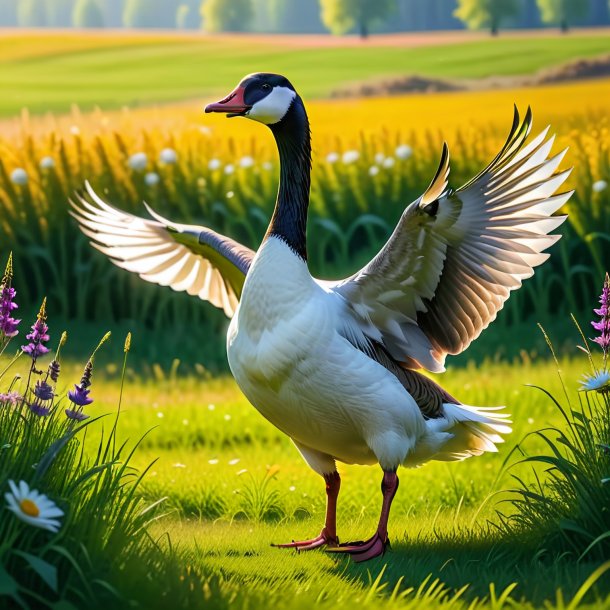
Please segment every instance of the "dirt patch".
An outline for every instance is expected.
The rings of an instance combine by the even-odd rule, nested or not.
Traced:
[[[543,69],[533,75],[497,77],[465,80],[451,80],[437,79],[418,76],[395,77],[388,79],[379,79],[358,83],[331,91],[332,98],[371,97],[397,95],[460,91],[470,91],[532,87],[541,85],[590,79],[610,77],[610,54],[595,58],[574,60],[558,66]]]

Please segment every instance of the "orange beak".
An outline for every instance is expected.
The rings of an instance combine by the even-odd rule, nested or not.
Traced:
[[[229,116],[240,116],[252,107],[244,102],[244,95],[245,89],[239,86],[223,99],[217,102],[209,104],[205,107],[205,113],[209,113],[213,112],[218,113],[225,113]]]

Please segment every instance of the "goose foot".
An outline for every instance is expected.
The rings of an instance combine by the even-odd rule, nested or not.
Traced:
[[[300,541],[293,541],[289,543],[275,544],[270,545],[277,548],[293,548],[299,551],[306,551],[315,549],[326,546],[331,549],[339,546],[339,539],[335,536],[331,536],[326,532],[326,528],[323,528],[320,534],[316,537],[312,539]]]
[[[350,543],[342,544],[336,547],[327,549],[327,553],[342,553],[349,554],[355,563],[363,562],[384,555],[386,549],[391,547],[387,536],[383,539],[379,532],[376,532],[371,538],[365,541],[359,541]]]

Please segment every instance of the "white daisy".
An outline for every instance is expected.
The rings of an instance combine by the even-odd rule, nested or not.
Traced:
[[[602,370],[592,375],[584,375],[580,382],[581,384],[579,391],[593,391],[602,392],[610,390],[610,372],[608,371]]]
[[[342,160],[344,164],[351,164],[355,162],[359,159],[360,155],[358,151],[356,150],[350,150],[343,153]]]
[[[234,165],[232,164],[227,164],[224,169],[224,173],[227,175],[233,174],[235,170]]]
[[[379,152],[375,154],[374,159],[374,160],[377,165],[381,165],[383,162],[385,158],[385,157],[384,153],[380,152]]]
[[[144,180],[146,185],[149,186],[153,186],[159,183],[160,178],[158,174],[154,172],[149,172],[145,174]]]
[[[273,169],[273,165],[272,163],[267,161],[268,162],[263,162],[262,167],[265,171],[270,171]]]
[[[170,148],[165,148],[160,151],[159,157],[159,161],[164,164],[176,164],[178,157],[177,153],[174,149]]]
[[[372,178],[373,177],[379,174],[379,167],[375,165],[374,165],[369,168],[369,174]]]
[[[240,167],[245,168],[249,168],[253,166],[254,164],[254,159],[250,156],[243,156],[239,161],[239,163]]]
[[[214,171],[220,168],[222,164],[220,160],[215,158],[212,158],[208,163],[208,168],[210,171]]]
[[[137,171],[141,171],[145,169],[147,165],[148,161],[147,156],[144,152],[138,152],[130,156],[128,160],[128,164],[130,168]]]
[[[332,164],[338,161],[339,159],[339,154],[335,152],[331,152],[327,154],[326,159],[327,163]]]
[[[601,192],[605,190],[607,188],[608,184],[605,180],[599,180],[595,182],[594,182],[592,186],[592,190],[595,192]]]
[[[395,159],[392,157],[388,157],[384,159],[383,164],[382,164],[385,169],[391,169],[395,164]]]
[[[41,159],[39,163],[39,167],[44,170],[49,169],[55,167],[55,163],[54,159],[50,156],[46,156]]]
[[[8,480],[11,491],[4,494],[8,505],[7,508],[13,512],[17,517],[26,523],[44,529],[48,530],[54,533],[58,531],[61,524],[58,518],[64,515],[63,511],[52,501],[48,499],[46,495],[41,494],[36,490],[30,490],[28,484],[23,480],[19,482],[18,487],[13,480]]]
[[[11,173],[10,178],[13,183],[17,185],[22,186],[26,185],[28,181],[28,175],[26,171],[22,168],[15,168]]]
[[[405,144],[402,144],[397,147],[395,151],[396,156],[401,160],[405,160],[411,157],[413,152],[411,147]]]

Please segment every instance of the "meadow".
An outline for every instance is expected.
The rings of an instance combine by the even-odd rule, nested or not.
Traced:
[[[56,538],[33,532],[6,512],[0,520],[0,607],[21,597],[42,607],[241,608],[353,608],[477,610],[606,608],[610,603],[607,509],[610,471],[609,394],[577,392],[590,365],[576,345],[584,342],[568,316],[574,311],[586,334],[610,258],[610,80],[525,89],[341,101],[313,100],[338,85],[376,75],[408,71],[451,77],[529,73],[572,57],[604,53],[608,39],[602,35],[481,40],[400,50],[371,44],[370,48],[302,48],[242,39],[152,36],[71,36],[27,34],[0,39],[0,81],[2,85],[0,147],[0,257],[12,250],[22,332],[0,358],[0,391],[10,387],[24,394],[21,405],[0,394],[0,480],[23,477],[47,492],[65,511],[65,525]],[[182,222],[203,223],[256,247],[264,231],[276,195],[278,168],[272,137],[260,127],[240,119],[203,116],[198,98],[226,94],[244,73],[262,66],[287,73],[307,99],[314,140],[314,167],[309,234],[311,271],[324,278],[346,275],[365,263],[386,239],[405,205],[420,195],[435,172],[443,139],[453,155],[451,182],[455,187],[479,171],[499,150],[510,125],[513,104],[534,109],[534,134],[550,123],[557,136],[554,150],[570,149],[562,167],[575,166],[566,187],[576,190],[566,209],[570,216],[548,263],[513,296],[497,320],[462,357],[450,359],[442,386],[468,405],[507,405],[515,430],[498,452],[455,464],[433,463],[416,470],[403,470],[390,526],[391,552],[363,566],[319,552],[297,553],[268,546],[319,533],[324,513],[323,481],[307,467],[289,441],[251,407],[226,373],[224,346],[225,317],[211,306],[129,276],[92,249],[68,215],[67,199],[88,180],[116,206],[142,215],[144,199],[162,214]],[[368,536],[376,523],[380,504],[378,467],[340,466],[343,483],[339,504],[339,535],[342,541]],[[32,364],[23,353],[7,371],[8,355],[17,350],[46,295],[51,348],[67,328],[50,417],[31,408],[36,365],[45,376],[51,354]],[[88,355],[108,328],[114,335],[96,353],[87,421],[76,424],[63,416]],[[536,321],[543,321],[559,354],[555,363]],[[126,367],[122,367],[126,331],[133,331]],[[173,101],[181,103],[147,108],[117,108]]]
[[[414,48],[377,44],[375,36],[365,44],[346,48],[300,43],[298,37],[278,43],[271,36],[215,37],[134,34],[96,35],[68,32],[41,34],[4,31],[0,39],[0,116],[14,116],[24,107],[37,114],[48,112],[67,113],[74,104],[87,111],[99,106],[105,110],[224,95],[228,83],[238,82],[248,72],[271,71],[289,75],[303,96],[309,99],[327,96],[333,89],[369,78],[411,74],[449,78],[476,78],[494,75],[530,74],[541,68],[562,63],[576,56],[594,56],[608,52],[606,32],[573,33],[569,37],[504,35],[497,40],[472,40],[467,34],[455,44],[444,44],[431,37],[430,44]]]

